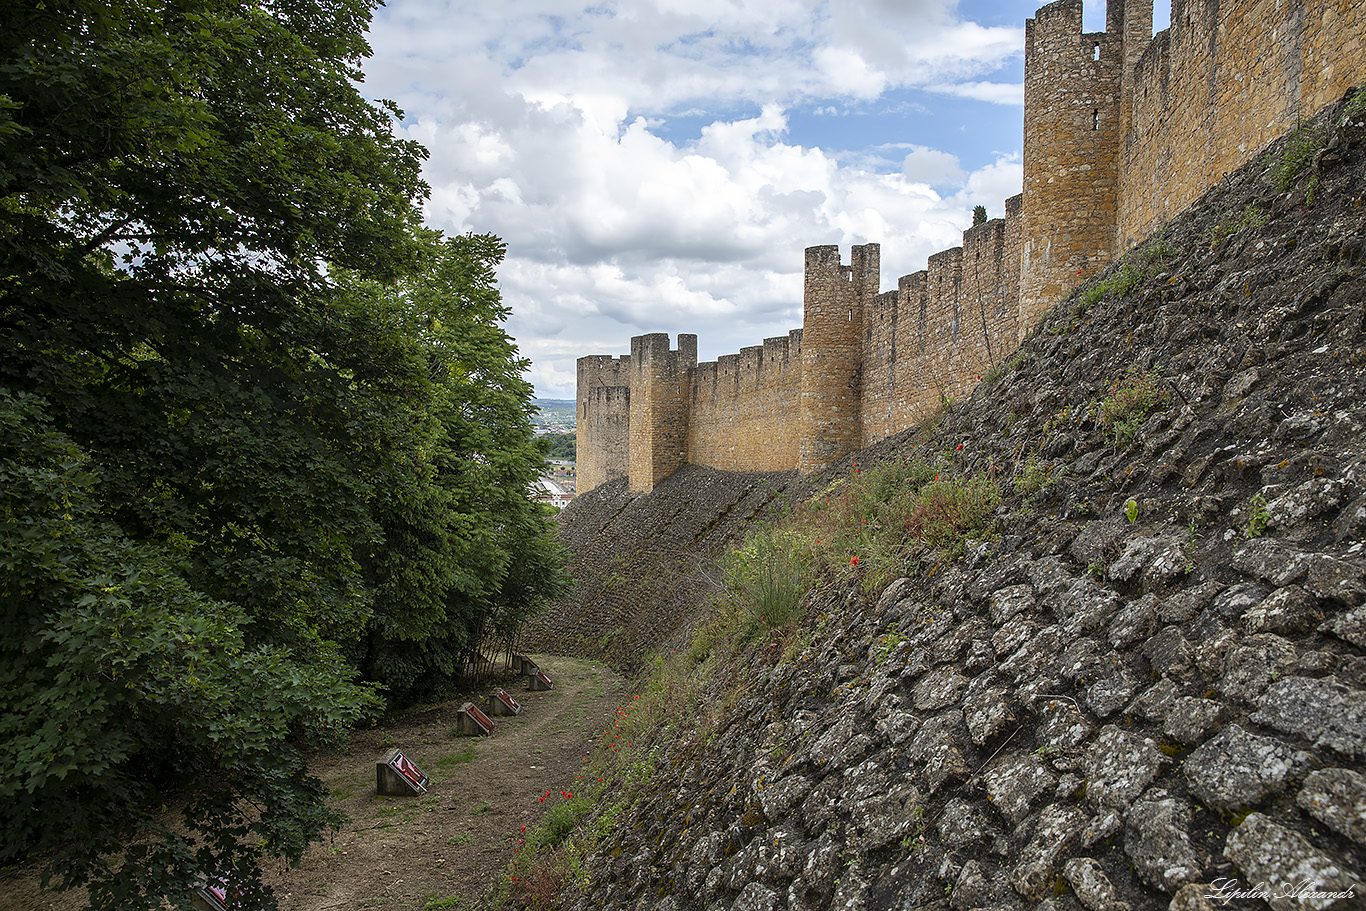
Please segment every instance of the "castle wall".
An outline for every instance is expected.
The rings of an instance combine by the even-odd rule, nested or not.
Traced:
[[[718,361],[698,364],[691,381],[688,462],[729,471],[769,471],[790,470],[798,461],[798,408],[801,392],[802,360],[802,330],[794,330],[786,337],[765,339],[762,346],[744,348],[739,354],[722,356]]]
[[[806,248],[801,389],[798,426],[800,437],[797,469],[807,473],[829,464],[860,447],[862,440],[862,330],[865,310],[870,309],[880,281],[880,247],[876,243],[852,247],[850,267],[841,266],[838,246],[819,246]]]
[[[590,490],[616,477],[628,475],[628,457],[630,392],[629,357],[587,356],[577,358],[576,425],[576,484],[579,491]]]
[[[1257,152],[1262,146],[1366,78],[1366,8],[1357,0],[1173,0],[1171,27],[1152,37],[1153,0],[1108,0],[1105,33],[1082,32],[1082,0],[1056,0],[1026,22],[1024,192],[1006,202],[1006,216],[964,231],[962,245],[930,256],[926,270],[899,278],[897,290],[879,293],[879,246],[853,246],[849,266],[841,264],[837,246],[807,248],[802,329],[697,367],[695,336],[679,335],[679,351],[670,351],[667,334],[635,338],[630,358],[592,357],[578,360],[580,491],[626,474],[632,491],[645,491],[689,461],[730,471],[816,470],[855,450],[913,425],[951,398],[961,398],[994,366],[1005,360],[1048,308]]]
[[[1349,87],[1366,79],[1366,12],[1358,0],[1246,0],[1236,3],[1207,0],[1174,0],[1170,27],[1152,40],[1136,63],[1132,78],[1132,117],[1123,139],[1119,249],[1139,239],[1182,210],[1225,175],[1248,161],[1259,149],[1295,125],[1298,115],[1308,116],[1341,96]]]
[[[1124,49],[1120,33],[1082,33],[1082,0],[1058,0],[1038,10],[1035,18],[1026,22],[1024,137],[1024,213],[1019,325],[1022,331],[1036,324],[1047,307],[1108,264],[1117,239],[1121,76]],[[1107,8],[1112,25],[1119,8],[1113,0]]]
[[[641,493],[652,491],[656,483],[674,473],[687,462],[689,412],[688,401],[690,372],[696,364],[696,335],[679,334],[679,350],[670,350],[668,334],[656,333],[632,339],[632,353],[630,359],[631,400],[630,405],[628,465],[629,488],[632,492]]]

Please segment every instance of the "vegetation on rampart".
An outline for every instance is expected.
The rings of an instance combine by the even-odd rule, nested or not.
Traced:
[[[714,597],[710,617],[694,631],[685,648],[657,655],[640,676],[639,691],[618,709],[613,725],[601,734],[596,751],[585,757],[581,789],[545,796],[556,804],[539,826],[527,833],[490,904],[496,908],[509,898],[521,907],[542,911],[562,906],[564,890],[587,886],[583,863],[616,829],[619,818],[644,794],[652,774],[667,757],[704,749],[717,725],[762,674],[784,656],[791,657],[810,644],[812,631],[829,621],[815,606],[837,597],[875,597],[887,583],[917,565],[927,573],[962,557],[967,541],[989,539],[1002,492],[1000,482],[962,469],[967,443],[941,443],[924,458],[901,457],[871,465],[856,464],[814,496],[786,507],[773,522],[756,522],[748,538],[720,561],[719,594]]]

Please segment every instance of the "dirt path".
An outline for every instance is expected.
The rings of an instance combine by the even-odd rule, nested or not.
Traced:
[[[511,678],[504,687],[523,706],[520,716],[496,719],[493,738],[454,736],[459,699],[355,733],[348,751],[312,756],[309,768],[330,786],[336,803],[351,821],[331,839],[312,847],[300,868],[267,871],[282,909],[300,911],[468,909],[474,907],[505,866],[523,826],[531,826],[558,800],[560,790],[573,790],[596,737],[609,726],[625,690],[610,669],[569,658],[542,657],[539,662],[556,686],[549,692],[528,692],[520,678]],[[0,870],[0,911],[79,911],[85,895],[41,893],[32,865]],[[431,779],[429,793],[412,799],[375,796],[375,760],[391,747],[400,747]],[[538,801],[549,790],[553,800]]]

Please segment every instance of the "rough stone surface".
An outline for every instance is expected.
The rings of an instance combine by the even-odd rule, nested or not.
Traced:
[[[1243,872],[1245,885],[1264,893],[1263,899],[1275,911],[1300,911],[1304,909],[1343,909],[1359,907],[1363,884],[1335,861],[1318,850],[1301,836],[1269,820],[1260,814],[1252,813],[1230,834],[1224,854]]]
[[[1166,759],[1152,739],[1141,737],[1110,724],[1101,730],[1083,757],[1081,767],[1088,777],[1087,800],[1094,808],[1126,809],[1155,779],[1161,766]]]
[[[1266,691],[1252,720],[1286,733],[1299,735],[1318,747],[1328,747],[1350,757],[1366,757],[1366,692],[1329,679],[1316,679],[1293,677],[1275,683]]]
[[[1035,834],[1024,847],[1011,874],[1011,883],[1016,892],[1027,899],[1038,899],[1052,886],[1056,873],[1055,865],[1058,858],[1076,836],[1080,834],[1086,818],[1074,808],[1054,805],[1042,811],[1035,827]]]
[[[1191,837],[1191,810],[1188,803],[1155,788],[1135,804],[1127,818],[1126,825],[1125,849],[1139,878],[1150,887],[1170,893],[1198,877],[1202,867]]]
[[[1184,763],[1184,772],[1194,794],[1211,806],[1228,809],[1258,804],[1262,799],[1283,789],[1291,775],[1309,761],[1307,754],[1299,753],[1284,743],[1249,733],[1237,724],[1232,724],[1191,754]]]
[[[1073,858],[1064,866],[1064,874],[1070,883],[1079,900],[1088,911],[1129,911],[1130,905],[1118,899],[1117,891],[1103,871],[1099,863],[1091,858]]]
[[[1359,845],[1366,846],[1366,776],[1352,770],[1339,768],[1317,770],[1308,776],[1296,799],[1300,807],[1336,831],[1347,836]]]
[[[1012,755],[997,761],[984,777],[988,798],[1013,826],[1018,825],[1028,813],[1031,803],[1045,793],[1051,794],[1056,786],[1056,776],[1032,753]]]
[[[1179,697],[1174,699],[1164,721],[1163,729],[1169,736],[1182,743],[1189,744],[1200,743],[1217,727],[1227,714],[1225,706],[1217,701],[1210,699],[1194,697]]]

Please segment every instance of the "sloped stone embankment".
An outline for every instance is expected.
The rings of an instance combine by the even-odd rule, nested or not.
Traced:
[[[1152,267],[1132,291],[1083,307],[1078,296],[1059,305],[1011,363],[929,431],[904,434],[857,458],[940,457],[997,477],[1007,493],[991,540],[973,544],[957,564],[924,552],[870,604],[855,586],[825,589],[810,607],[809,648],[770,667],[753,667],[741,699],[710,736],[674,745],[633,814],[588,865],[591,887],[571,905],[583,909],[1055,909],[1358,908],[1366,905],[1366,397],[1366,117],[1341,126],[1342,106],[1328,112],[1328,146],[1289,191],[1277,190],[1267,177],[1283,146],[1227,180],[1164,230]],[[830,481],[783,482],[794,499]]]
[[[661,483],[658,496],[630,495],[624,478],[611,481],[577,499],[561,516],[560,533],[571,554],[571,572],[578,583],[572,593],[532,621],[523,637],[526,650],[606,659],[628,672],[638,666],[638,659],[685,635],[690,623],[705,613],[707,593],[716,589],[717,572],[714,562],[728,547],[740,542],[751,520],[769,513],[780,502],[782,488],[796,479],[795,472],[768,474],[724,473],[689,465]]]

